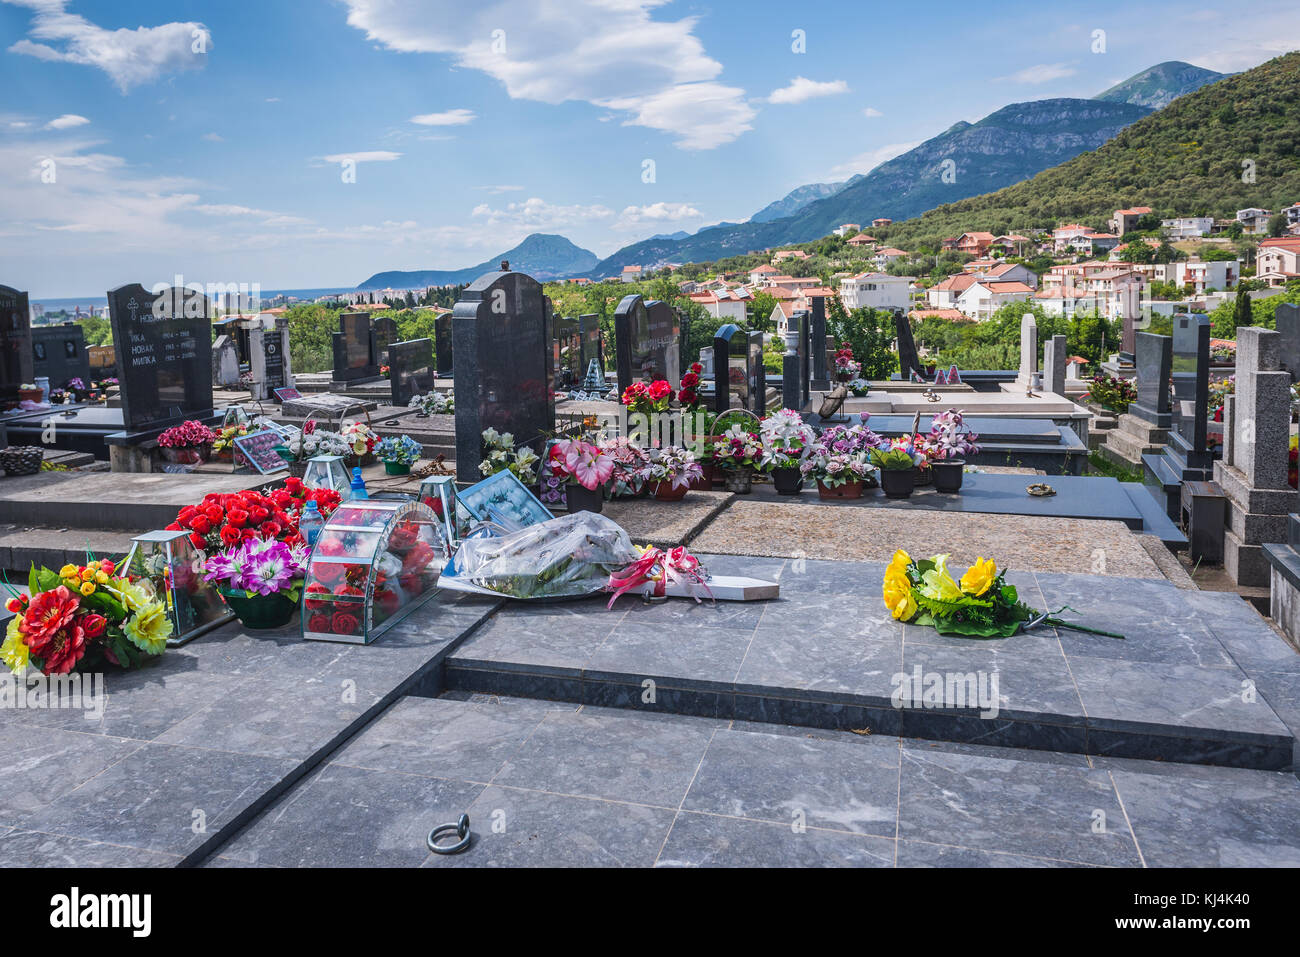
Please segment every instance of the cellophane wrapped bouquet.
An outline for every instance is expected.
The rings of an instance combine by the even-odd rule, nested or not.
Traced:
[[[470,538],[464,542],[455,557],[455,575],[481,587],[515,599],[547,599],[580,597],[601,592],[614,572],[636,561],[640,556],[626,532],[616,523],[600,514],[585,512],[574,512],[498,537]]]

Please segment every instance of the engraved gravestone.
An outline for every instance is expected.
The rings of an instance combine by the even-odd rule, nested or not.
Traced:
[[[379,376],[379,364],[376,359],[375,339],[371,327],[369,314],[365,312],[342,313],[339,318],[339,330],[332,335],[334,365],[333,376],[335,382],[354,382],[374,379]]]
[[[616,364],[620,396],[634,381],[666,380],[676,390],[680,381],[680,326],[674,310],[666,303],[659,301],[646,302],[640,294],[625,296],[615,311]]]
[[[825,298],[818,296],[812,298],[811,324],[810,336],[813,342],[820,342],[827,338],[826,325]],[[827,353],[819,349],[814,353],[811,377],[813,381],[811,385],[812,389],[823,390],[829,387],[829,365]],[[830,347],[833,354],[833,343]]]
[[[32,384],[34,378],[32,344],[30,329],[30,310],[28,294],[6,286],[0,286],[0,400],[17,402],[20,387],[25,384]]]
[[[435,322],[435,335],[434,344],[436,359],[437,376],[441,378],[451,378],[453,374],[453,344],[452,317],[451,313],[437,315]]]
[[[913,373],[920,375],[924,374],[924,370],[920,364],[917,348],[913,336],[909,318],[903,312],[896,312],[894,316],[900,364],[900,377],[905,381],[910,379]]]
[[[63,389],[73,380],[80,380],[83,388],[88,386],[90,378],[90,365],[82,327],[73,323],[55,326],[38,327],[32,329],[33,376],[48,378],[52,388]]]
[[[211,364],[211,307],[208,298],[199,291],[177,287],[164,287],[155,294],[134,283],[109,291],[108,298],[125,432],[134,433],[166,427],[188,419],[204,419],[213,416]]]
[[[1275,331],[1280,334],[1279,361],[1282,368],[1290,373],[1294,383],[1300,381],[1300,304],[1290,303],[1278,304],[1275,315]]]
[[[749,411],[761,417],[766,416],[766,371],[763,360],[764,336],[762,332],[754,331],[748,334],[748,375]]]
[[[433,340],[426,338],[392,343],[388,347],[392,404],[397,407],[406,407],[414,396],[426,394],[434,390],[435,368],[433,354]]]
[[[1019,386],[1028,389],[1032,387],[1034,377],[1038,371],[1038,340],[1036,319],[1032,313],[1027,312],[1022,315],[1021,330],[1019,373],[1016,381]]]
[[[1160,429],[1169,429],[1172,425],[1170,406],[1169,383],[1172,365],[1172,341],[1170,337],[1141,332],[1136,334],[1135,353],[1138,399],[1129,407],[1129,413]]]
[[[589,372],[593,361],[597,362],[600,373],[603,377],[605,369],[605,359],[603,345],[603,340],[599,316],[594,314],[580,316],[579,323],[579,331],[581,342],[581,357],[583,369]]]
[[[456,361],[456,460],[458,479],[467,483],[481,480],[482,432],[489,428],[513,434],[518,448],[528,444],[539,456],[543,453],[544,434],[555,429],[554,382],[551,304],[540,283],[526,274],[510,271],[504,262],[502,271],[484,274],[464,291],[453,312],[453,336]]]
[[[230,335],[222,334],[217,337],[213,344],[212,360],[213,380],[214,385],[221,388],[236,388],[239,383],[239,374],[238,351],[234,340]]]
[[[561,391],[569,391],[576,388],[583,376],[582,347],[578,321],[572,318],[565,318],[556,316],[554,320],[554,335],[552,346],[556,378],[556,387]]]
[[[374,333],[376,361],[380,364],[388,364],[387,351],[390,344],[398,339],[398,330],[396,321],[387,315],[381,315],[373,321],[372,328]]]
[[[740,408],[750,409],[750,393],[749,346],[747,334],[733,323],[727,323],[718,329],[715,335],[713,349],[715,375],[714,412],[721,413],[731,408],[733,397]]]
[[[1212,459],[1207,450],[1207,435],[1211,325],[1207,315],[1179,315],[1174,318],[1172,345],[1171,373],[1173,393],[1171,410],[1177,435],[1171,436],[1171,447],[1186,458],[1185,464],[1195,468],[1207,469],[1212,467]]]
[[[1043,392],[1065,397],[1066,384],[1067,337],[1063,335],[1055,335],[1045,343],[1043,357]]]

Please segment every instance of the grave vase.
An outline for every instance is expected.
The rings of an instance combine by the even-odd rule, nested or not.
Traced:
[[[906,498],[910,496],[914,488],[916,469],[880,469],[880,485],[886,496],[890,498]]]
[[[791,496],[798,495],[802,492],[804,478],[801,470],[797,467],[789,467],[787,468],[774,468],[771,474],[775,490],[780,495]]]
[[[933,474],[934,487],[936,492],[945,493],[958,493],[961,489],[965,464],[964,459],[952,459],[932,462],[930,468]]]
[[[299,603],[280,593],[269,595],[256,595],[250,598],[245,591],[233,590],[223,588],[219,591],[229,607],[233,611],[245,628],[252,630],[268,630],[280,628],[292,621],[298,611]]]
[[[588,489],[576,482],[570,482],[565,488],[567,505],[569,512],[583,511],[597,513],[603,512],[603,487],[599,486],[595,489]]]
[[[653,484],[653,495],[655,499],[662,501],[678,501],[685,497],[686,493],[694,486],[690,484],[678,486],[674,488],[671,482],[665,481]]]
[[[752,490],[753,467],[749,466],[741,466],[733,468],[723,468],[724,484],[727,491],[737,494],[750,494]]]
[[[847,499],[856,499],[862,497],[864,484],[862,480],[847,482],[835,487],[828,486],[819,480],[818,485],[819,497],[824,500]]]

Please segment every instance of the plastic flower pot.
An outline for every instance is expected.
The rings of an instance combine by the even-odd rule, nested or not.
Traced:
[[[774,468],[771,473],[774,488],[779,495],[793,496],[800,494],[803,488],[804,477],[799,467],[788,467],[786,468]]]
[[[882,469],[880,471],[880,484],[886,496],[890,498],[909,498],[914,488],[916,469]]]
[[[702,464],[702,471],[709,487],[716,488],[723,486],[725,481],[722,469],[714,463],[711,462]]]
[[[252,630],[268,630],[281,628],[290,623],[298,612],[299,603],[280,593],[265,596],[255,595],[250,598],[245,591],[233,591],[223,588],[219,592],[245,628]]]
[[[723,468],[724,484],[727,491],[737,494],[750,494],[752,490],[753,469],[750,465],[731,468]]]
[[[835,487],[829,487],[819,480],[818,485],[819,497],[824,500],[849,499],[856,499],[861,497],[863,492],[863,480],[850,481]]]
[[[571,512],[584,511],[598,513],[603,512],[603,489],[599,486],[595,489],[588,489],[575,482],[571,482],[566,487],[567,508]]]
[[[953,494],[960,491],[963,481],[964,459],[950,459],[931,463],[930,469],[933,474],[934,487],[936,492]]]
[[[691,490],[710,491],[713,487],[713,478],[708,474],[707,467],[705,467],[703,474],[699,477],[691,480],[688,487]]]
[[[655,499],[662,501],[678,501],[682,499],[690,489],[691,485],[682,485],[676,488],[673,487],[671,482],[665,481],[654,483],[653,494]]]
[[[934,480],[934,475],[929,464],[924,467],[914,468],[914,487],[930,486]]]
[[[411,471],[411,466],[409,463],[387,462],[384,462],[386,474],[396,476],[409,475]]]

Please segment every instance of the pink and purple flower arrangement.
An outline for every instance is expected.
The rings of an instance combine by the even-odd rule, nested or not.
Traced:
[[[305,576],[310,554],[304,546],[294,546],[272,539],[250,539],[237,547],[225,550],[208,559],[205,565],[205,581],[220,583],[221,587],[233,592],[244,591],[248,597],[282,594],[294,601],[298,600]]]

